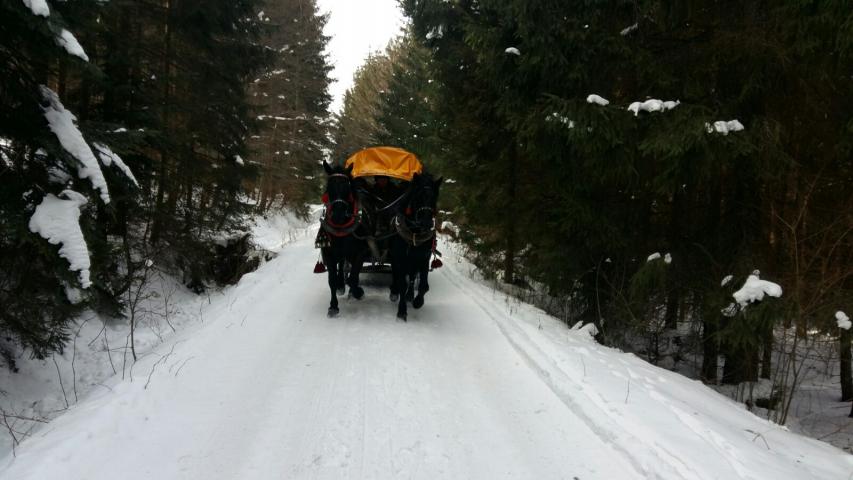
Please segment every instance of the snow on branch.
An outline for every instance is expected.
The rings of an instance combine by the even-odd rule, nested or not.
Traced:
[[[98,142],[95,142],[92,144],[100,159],[102,164],[108,167],[114,165],[121,170],[130,181],[138,188],[139,184],[131,170],[118,155],[113,152],[110,148],[105,145]]]
[[[100,191],[100,197],[105,204],[111,202],[106,181],[97,159],[78,128],[75,124],[76,118],[71,112],[65,109],[57,94],[47,87],[42,85],[41,92],[48,105],[42,107],[50,129],[57,137],[62,147],[80,162],[77,170],[79,178],[90,180],[94,188]]]
[[[847,315],[842,311],[837,311],[835,314],[836,321],[839,328],[846,330],[850,330],[853,324]]]
[[[521,52],[515,47],[509,47],[505,49],[505,53],[514,55],[519,56],[521,55]]]
[[[586,98],[587,103],[596,104],[603,106],[607,106],[610,102],[602,97],[596,94],[591,94]]]
[[[62,47],[70,54],[79,57],[88,63],[89,58],[80,44],[71,32],[63,28],[60,35],[56,37],[57,44]]]
[[[720,133],[725,136],[730,132],[736,132],[744,130],[744,125],[736,119],[729,121],[717,121],[712,124],[708,123],[704,124],[708,133],[712,133],[715,132]]]
[[[732,294],[735,300],[742,308],[753,302],[760,301],[767,295],[773,297],[780,297],[782,294],[782,288],[778,284],[760,279],[757,275],[751,273],[748,277],[744,285],[737,291]]]
[[[622,36],[626,36],[638,29],[638,23],[634,23],[620,31],[620,35]]]
[[[48,194],[37,207],[29,223],[29,229],[34,233],[38,234],[52,244],[60,244],[59,255],[70,263],[69,270],[79,272],[79,279],[82,287],[87,288],[91,285],[90,276],[90,259],[85,239],[79,224],[80,207],[87,203],[86,198],[79,193],[71,190],[66,190],[61,194],[68,199],[60,198],[52,194]]]
[[[566,125],[570,129],[575,128],[575,122],[571,120],[567,117],[559,114],[558,112],[555,112],[545,117],[545,121],[558,121]]]
[[[32,11],[34,15],[48,17],[50,13],[46,0],[23,0],[24,5],[28,7]]]
[[[634,113],[635,116],[638,116],[640,111],[653,112],[661,112],[673,109],[679,105],[681,101],[664,101],[657,99],[650,99],[643,102],[634,102],[629,105],[628,110]]]

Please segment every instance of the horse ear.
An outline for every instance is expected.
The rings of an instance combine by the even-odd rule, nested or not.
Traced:
[[[435,180],[434,184],[436,188],[440,187],[440,186],[444,181],[443,175],[442,177],[440,177],[436,180]]]
[[[332,168],[329,163],[325,160],[323,162],[323,166],[327,174],[327,175],[331,175],[333,173]]]
[[[345,168],[347,169],[345,170],[347,175],[350,176],[352,175],[353,167],[354,169],[354,164],[351,164]]]

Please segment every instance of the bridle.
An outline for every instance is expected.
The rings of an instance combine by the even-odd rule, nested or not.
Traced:
[[[399,235],[409,244],[413,246],[417,246],[434,239],[436,230],[435,227],[435,209],[428,205],[424,205],[414,209],[407,207],[402,214],[396,215],[392,220],[392,224]],[[431,186],[427,185],[421,187],[421,196],[426,191],[432,191]],[[413,191],[410,198],[414,198],[419,197]]]
[[[344,237],[349,235],[359,226],[356,222],[358,209],[358,203],[351,190],[346,199],[342,198],[337,198],[330,201],[328,192],[324,194],[322,199],[325,206],[325,214],[321,221],[321,225],[326,232],[336,237]],[[349,213],[347,222],[341,224],[335,223],[332,217],[334,207],[339,204],[344,205]],[[343,178],[350,182],[350,176],[341,173],[329,174],[329,178]]]

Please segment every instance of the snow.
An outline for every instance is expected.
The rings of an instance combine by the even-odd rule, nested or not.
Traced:
[[[515,47],[509,47],[505,49],[505,53],[514,55],[519,56],[521,55],[520,51]]]
[[[584,325],[581,320],[571,327],[571,331],[579,332],[582,334],[577,337],[580,339],[586,338],[593,342],[595,336],[599,333],[598,329],[594,323],[588,323]]]
[[[638,29],[638,23],[634,23],[620,31],[620,35],[622,36],[626,36],[631,33]]]
[[[778,284],[760,279],[756,274],[749,275],[743,286],[737,291],[732,294],[735,300],[742,308],[753,302],[760,301],[767,295],[773,297],[780,297],[782,294],[782,289]]]
[[[659,252],[655,252],[647,257],[647,262],[650,262],[654,260],[659,259],[661,258],[661,254]]]
[[[664,101],[657,99],[650,99],[643,102],[632,102],[627,109],[636,115],[637,117],[640,111],[653,112],[661,112],[673,109],[679,105],[681,101]]]
[[[75,305],[81,303],[84,299],[83,292],[76,288],[65,284],[64,289],[66,298],[70,303]]]
[[[557,112],[554,112],[546,117],[545,121],[551,121],[555,120],[560,122],[567,126],[567,128],[571,129],[575,127],[575,122],[567,117],[562,115]]]
[[[243,166],[241,165],[245,165],[245,163],[241,156],[239,155],[235,155],[234,159],[237,164]]]
[[[835,314],[836,321],[839,328],[846,330],[850,330],[851,326],[853,326],[848,316],[842,311],[837,311]]]
[[[21,480],[60,478],[99,480],[125,479],[408,478],[664,479],[747,478],[783,480],[847,478],[853,466],[853,456],[817,440],[806,438],[759,418],[706,386],[645,362],[635,356],[595,344],[588,326],[573,330],[537,309],[514,301],[480,281],[458,246],[442,244],[446,266],[432,273],[425,307],[410,311],[409,323],[396,322],[383,277],[364,277],[367,294],[362,301],[342,298],[340,318],[325,318],[328,296],[325,277],[310,274],[317,255],[310,235],[283,246],[278,257],[247,276],[236,286],[186,305],[204,319],[147,352],[124,381],[118,376],[104,381],[61,416],[36,431],[17,448],[17,457],[0,461],[0,477]],[[99,324],[85,331],[95,337]],[[81,336],[78,347],[89,344]]]
[[[460,228],[456,225],[450,221],[442,221],[440,229],[443,232],[450,232],[454,234],[452,235],[458,236],[460,233]]]
[[[24,5],[28,7],[32,11],[34,15],[48,17],[50,13],[46,0],[23,0]]]
[[[710,133],[716,132],[721,134],[725,136],[732,132],[736,132],[744,130],[744,127],[737,119],[729,121],[717,121],[712,124],[706,123],[706,130]]]
[[[46,86],[42,86],[41,91],[44,98],[49,104],[42,107],[50,129],[57,137],[62,147],[81,163],[77,168],[79,179],[89,179],[95,189],[100,190],[100,197],[104,203],[109,203],[110,199],[107,184],[96,158],[83,136],[75,124],[76,118],[71,112],[65,109],[57,94]]]
[[[114,165],[121,170],[124,174],[135,186],[139,187],[140,185],[130,169],[121,158],[105,145],[101,143],[95,142],[92,144],[100,158],[103,165],[108,166]]]
[[[597,104],[603,106],[607,106],[610,102],[602,97],[596,94],[591,94],[586,99],[587,103],[592,103]]]
[[[723,287],[727,285],[733,278],[733,275],[727,275],[727,276],[723,278],[720,284],[721,287]]]
[[[90,276],[90,259],[86,243],[79,224],[80,207],[87,203],[86,197],[78,193],[70,190],[64,190],[63,195],[66,199],[60,198],[52,194],[48,194],[37,207],[29,222],[29,230],[39,235],[53,245],[60,244],[59,255],[70,263],[69,270],[79,272],[79,280],[82,287],[87,288],[91,285]]]
[[[439,39],[443,38],[444,32],[444,25],[440,25],[432,29],[425,35],[427,40]]]
[[[69,54],[76,56],[88,62],[89,58],[82,47],[72,33],[65,29],[62,29],[60,35],[56,39],[57,44],[64,48]]]
[[[667,264],[671,264],[672,260],[672,258],[670,254],[668,252],[664,257],[664,262]]]

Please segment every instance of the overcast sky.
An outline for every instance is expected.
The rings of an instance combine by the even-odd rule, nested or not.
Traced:
[[[331,61],[335,68],[331,75],[336,82],[331,85],[330,91],[334,98],[331,109],[336,112],[340,109],[344,92],[352,85],[352,77],[357,67],[361,65],[370,52],[384,49],[390,39],[396,36],[404,24],[404,18],[397,4],[397,0],[318,0],[320,10],[331,14],[326,27],[326,34],[331,37],[328,49]]]

